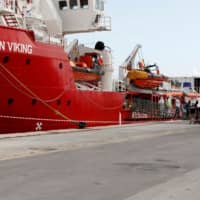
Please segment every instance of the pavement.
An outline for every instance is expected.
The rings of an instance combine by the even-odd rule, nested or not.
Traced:
[[[167,182],[151,188],[136,195],[130,197],[124,200],[199,200],[200,198],[200,169],[198,169],[191,172],[185,174],[181,177],[177,178],[175,178]]]
[[[9,160],[18,158],[29,157],[37,155],[49,154],[49,153],[81,149],[86,148],[99,146],[109,144],[115,144],[124,142],[135,141],[154,138],[161,136],[171,135],[175,134],[170,130],[168,130],[168,124],[173,124],[174,120],[169,122],[163,122],[163,124],[166,124],[164,132],[160,132],[160,126],[158,122],[151,122],[145,123],[139,123],[131,125],[114,126],[96,127],[84,129],[78,129],[56,130],[36,132],[23,133],[11,134],[4,134],[0,135],[0,160]],[[155,131],[148,132],[148,126],[155,126]],[[176,131],[176,134],[182,134],[182,129]],[[134,127],[134,132],[130,130]],[[181,126],[180,122],[176,122]],[[145,131],[143,133],[140,131]],[[137,133],[141,132],[140,134]]]
[[[0,134],[0,141],[1,139],[16,138],[21,137],[38,136],[43,135],[64,134],[73,133],[89,131],[102,129],[106,130],[107,129],[114,128],[127,127],[142,126],[150,124],[156,124],[160,122],[150,121],[148,122],[139,122],[132,124],[114,125],[101,126],[95,127],[90,127],[83,129],[64,129],[56,130],[40,131],[26,132],[12,133]],[[181,120],[175,120],[177,121],[171,120],[167,121],[162,121],[162,123],[168,123],[181,122]]]
[[[14,162],[19,160],[33,157],[35,162],[38,156],[47,154],[56,156],[54,153],[73,151],[78,150],[77,154],[84,150],[88,149],[88,154],[91,156],[90,148],[95,148],[98,153],[109,147],[109,154],[111,151],[111,146],[105,145],[112,145],[113,152],[121,148],[121,160],[125,154],[122,149],[122,144],[124,145],[123,149],[128,148],[125,146],[129,145],[130,158],[138,162],[129,163],[131,161],[127,158],[128,164],[123,162],[113,166],[120,166],[124,170],[120,178],[121,181],[127,181],[128,177],[124,180],[124,175],[127,175],[127,169],[131,170],[133,177],[140,177],[137,172],[141,173],[141,180],[138,180],[138,185],[141,184],[141,190],[131,192],[127,189],[127,193],[126,198],[120,198],[118,195],[118,199],[123,200],[200,200],[200,164],[198,160],[200,149],[198,138],[200,133],[200,127],[198,124],[190,125],[184,121],[170,121],[168,122],[153,122],[130,125],[114,126],[98,127],[79,130],[75,129],[25,133],[10,134],[0,135],[0,163],[4,165],[8,160],[13,162],[5,167],[5,171],[10,166],[10,170],[13,171]],[[147,180],[153,183],[146,187],[142,187]],[[115,172],[110,167],[111,173],[114,173],[113,179],[117,179]],[[77,161],[84,156],[78,155],[79,159],[72,158],[72,161]],[[157,180],[153,178],[155,172],[159,174]],[[88,178],[81,174],[81,182]],[[150,148],[155,150],[146,155]],[[181,166],[180,170],[176,165],[176,161]],[[150,180],[144,175],[148,172]],[[110,158],[118,156],[113,153]],[[152,141],[156,141],[155,148],[151,145],[155,143]],[[135,151],[134,158],[130,154]],[[89,170],[90,163],[85,168]],[[76,174],[80,169],[74,169]],[[158,155],[163,159],[156,159]],[[132,186],[133,188],[137,188],[137,184]],[[140,149],[140,140],[143,145]],[[171,159],[175,164],[170,164]],[[92,173],[88,171],[88,177]],[[95,182],[96,186],[101,183]],[[15,173],[16,178],[20,177]],[[165,175],[163,173],[169,178],[164,179]],[[98,155],[94,153],[94,158]],[[17,164],[20,169],[21,164]],[[104,181],[108,181],[105,176]],[[106,167],[102,164],[101,168]],[[80,178],[77,174],[76,179]],[[131,188],[130,184],[126,186]],[[53,159],[49,158],[49,162]],[[28,167],[26,163],[25,169]],[[8,181],[5,176],[6,183]],[[112,194],[116,194],[115,190]],[[67,155],[63,154],[64,158]],[[41,161],[44,158],[40,157]],[[97,147],[104,147],[103,149]],[[4,173],[2,170],[2,177]],[[107,162],[109,162],[109,157]],[[174,173],[174,178],[172,173]]]

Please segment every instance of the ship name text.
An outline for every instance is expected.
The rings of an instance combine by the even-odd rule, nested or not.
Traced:
[[[19,43],[15,42],[1,41],[0,39],[0,51],[5,51],[7,50],[11,52],[21,53],[28,54],[32,54],[33,50],[33,49],[32,45],[28,44]]]

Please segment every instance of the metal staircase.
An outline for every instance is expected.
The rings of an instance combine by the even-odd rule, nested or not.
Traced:
[[[4,14],[3,17],[7,25],[11,27],[20,27],[19,23],[15,15],[13,14]]]

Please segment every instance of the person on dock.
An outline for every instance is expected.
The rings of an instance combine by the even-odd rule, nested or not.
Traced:
[[[174,119],[179,119],[181,115],[181,104],[180,99],[176,98],[175,101],[175,110]]]
[[[199,122],[199,110],[198,99],[195,104],[195,122]]]
[[[186,116],[187,121],[190,117],[190,113],[191,101],[190,100],[185,104]]]
[[[199,115],[198,108],[198,101],[195,102],[195,104],[194,102],[190,108],[190,122],[188,123],[193,124],[198,121],[198,113]]]

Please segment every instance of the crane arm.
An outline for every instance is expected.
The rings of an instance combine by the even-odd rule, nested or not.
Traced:
[[[128,68],[126,67],[130,66],[132,70],[134,64],[135,58],[140,48],[141,48],[143,47],[139,44],[137,45],[136,46],[131,53],[125,60],[121,66],[123,68]]]

